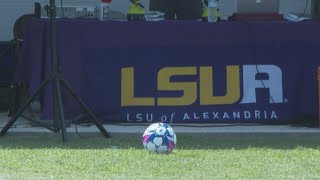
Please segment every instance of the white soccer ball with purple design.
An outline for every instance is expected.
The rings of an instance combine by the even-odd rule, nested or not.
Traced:
[[[143,135],[143,145],[145,149],[151,152],[155,153],[159,153],[164,154],[162,153],[167,153],[167,154],[172,152],[176,145],[177,140],[176,135],[173,130],[172,127],[167,124],[163,123],[154,123],[149,126],[145,131]]]

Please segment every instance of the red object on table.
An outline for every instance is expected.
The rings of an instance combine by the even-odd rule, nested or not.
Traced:
[[[111,3],[113,1],[111,0],[101,0],[101,2],[106,3]]]

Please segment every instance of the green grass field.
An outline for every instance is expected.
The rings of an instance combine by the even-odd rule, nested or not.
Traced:
[[[42,134],[26,135],[9,133],[0,139],[0,179],[118,179],[243,179],[320,179],[320,138],[315,136],[307,136],[259,135],[258,137],[250,136],[210,135],[211,136],[199,135],[194,136],[178,134],[178,142],[175,151],[168,155],[150,154],[142,148],[141,135],[115,135],[110,139],[105,139],[99,136],[83,138],[69,134],[69,142],[61,143],[60,134]]]

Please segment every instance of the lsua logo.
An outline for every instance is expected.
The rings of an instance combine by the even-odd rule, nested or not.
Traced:
[[[132,67],[122,68],[121,77],[121,107],[136,106],[186,106],[194,104],[198,98],[200,105],[221,105],[234,104],[238,102],[241,104],[257,103],[256,93],[256,89],[269,89],[269,103],[283,103],[282,71],[277,65],[242,65],[242,82],[240,79],[240,65],[231,65],[226,67],[226,93],[222,96],[215,96],[213,90],[213,86],[219,86],[212,83],[215,76],[213,67],[204,66],[198,67],[164,67],[158,71],[157,80],[157,91],[182,91],[183,95],[179,97],[135,97],[135,85],[134,68]],[[171,78],[176,76],[198,76],[198,80],[193,82],[172,82]],[[262,80],[256,78],[258,74],[266,74],[267,78]],[[240,94],[241,82],[243,83],[242,98]],[[199,88],[199,97],[197,91]]]

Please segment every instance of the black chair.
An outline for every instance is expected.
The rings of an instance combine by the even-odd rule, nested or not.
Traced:
[[[13,74],[15,63],[14,65],[15,53],[15,44],[11,41],[2,41],[4,42],[0,42],[0,111],[8,111],[11,106],[11,102],[12,92],[16,90],[14,90],[15,86],[14,85]]]
[[[23,40],[24,35],[26,26],[29,21],[34,18],[36,18],[36,15],[34,14],[26,14],[21,16],[15,21],[14,25],[13,30],[14,39],[17,40]]]
[[[23,42],[23,39],[25,34],[26,26],[30,20],[37,17],[35,14],[25,14],[19,17],[18,17],[14,24],[13,31],[14,39],[11,40],[15,53],[13,60],[13,67],[11,71],[12,73],[11,75],[13,80],[15,75],[16,71],[16,67],[18,63],[20,58],[20,54],[21,46]],[[21,104],[25,101],[28,96],[28,89],[26,84],[19,84],[14,81],[11,81],[10,84],[9,103],[9,108],[8,115],[11,116],[15,114],[19,108]],[[28,112],[32,112],[31,107],[30,107]]]

